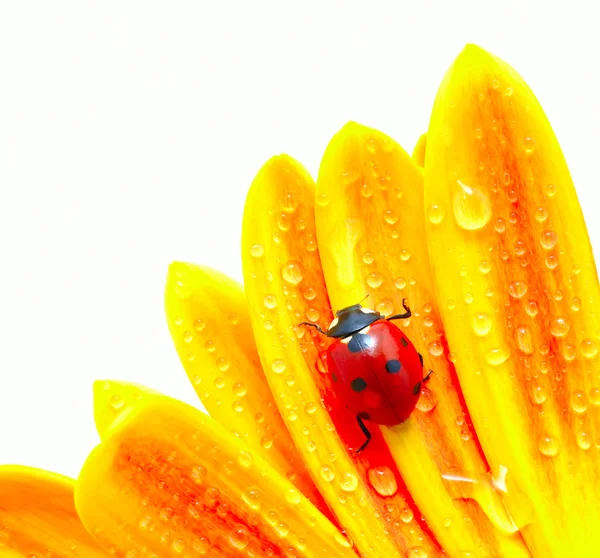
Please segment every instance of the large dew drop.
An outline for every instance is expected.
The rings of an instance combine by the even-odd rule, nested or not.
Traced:
[[[459,187],[454,196],[453,201],[453,211],[456,222],[462,228],[468,230],[477,230],[482,228],[489,223],[492,215],[492,210],[489,198],[481,191],[458,180],[457,182]]]
[[[300,263],[296,261],[288,261],[281,269],[281,273],[284,280],[289,283],[293,285],[297,285],[303,280],[303,276],[302,267]]]
[[[397,491],[398,487],[395,476],[392,470],[386,466],[377,466],[379,467],[374,467],[368,470],[368,478],[371,485],[378,494],[385,497],[394,495]]]

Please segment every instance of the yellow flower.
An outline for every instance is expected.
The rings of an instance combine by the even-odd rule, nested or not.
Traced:
[[[600,544],[600,508],[597,504],[600,388],[597,357],[600,338],[598,278],[584,222],[564,157],[542,110],[523,80],[507,64],[475,46],[467,46],[450,69],[437,96],[427,135],[420,139],[411,159],[391,137],[351,122],[333,138],[324,155],[316,184],[301,165],[286,155],[273,158],[258,173],[247,196],[242,244],[245,291],[234,281],[206,267],[174,262],[169,270],[165,295],[168,325],[181,361],[210,418],[193,408],[142,387],[120,382],[98,382],[95,387],[95,419],[102,442],[89,456],[74,489],[66,480],[26,469],[0,468],[0,547],[3,556],[103,556],[141,556],[455,557],[594,557]],[[414,315],[398,323],[435,373],[422,392],[415,413],[403,424],[383,428],[369,422],[373,438],[365,452],[355,452],[365,438],[327,370],[326,350],[331,340],[299,324],[307,320],[327,329],[335,310],[358,302],[370,295],[364,303],[386,316],[400,312],[405,297]]]

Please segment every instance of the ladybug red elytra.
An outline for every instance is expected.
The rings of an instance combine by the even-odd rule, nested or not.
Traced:
[[[375,311],[357,304],[338,310],[327,331],[323,331],[319,325],[307,321],[300,324],[313,327],[322,334],[337,340],[328,347],[327,354],[328,368],[335,386],[348,408],[355,413],[359,427],[367,439],[357,451],[357,454],[366,448],[371,439],[371,434],[363,421],[367,420],[379,425],[393,426],[404,422],[414,410],[420,395],[422,382],[429,381],[432,370],[423,379],[423,358],[403,332],[389,321],[408,318],[413,314],[403,299],[405,313],[391,316],[387,318]]]

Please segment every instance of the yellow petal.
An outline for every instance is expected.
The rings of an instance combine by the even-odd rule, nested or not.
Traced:
[[[142,400],[128,409],[110,429],[102,443],[88,457],[76,485],[75,496],[77,510],[85,526],[111,554],[130,557],[147,556],[162,558],[188,556],[224,557],[293,555],[298,557],[353,556],[354,552],[333,525],[288,481],[275,472],[260,456],[251,452],[246,445],[206,415],[187,405],[163,396],[153,396]]]
[[[493,490],[487,474],[488,466],[482,455],[456,380],[456,375],[450,362],[442,356],[445,342],[428,261],[423,200],[423,172],[395,141],[375,130],[350,122],[333,138],[324,155],[319,174],[317,196],[327,196],[331,203],[317,207],[317,229],[322,262],[332,305],[338,309],[358,302],[369,294],[365,303],[385,315],[402,312],[402,299],[406,299],[413,312],[413,318],[397,323],[424,357],[425,367],[435,372],[430,382],[423,388],[418,407],[411,418],[402,425],[382,430],[397,466],[427,524],[443,547],[451,556],[466,552],[476,555],[521,556],[529,555],[506,513],[500,495]],[[476,491],[458,493],[446,484],[441,475],[468,471],[479,483]],[[353,235],[336,234],[348,222],[353,223]],[[364,459],[375,459],[377,455],[367,449]],[[344,281],[346,273],[355,277],[351,283]],[[343,264],[339,262],[339,253],[347,254]],[[475,498],[481,506],[474,505]]]
[[[107,556],[85,530],[76,513],[73,498],[73,483],[72,479],[32,468],[17,466],[0,466],[0,555],[4,558],[29,558],[50,556],[54,558],[106,558]]]
[[[422,168],[425,166],[425,160],[427,141],[427,134],[425,133],[420,136],[420,137],[413,151],[412,158],[417,165]]]
[[[221,273],[206,267],[177,262],[170,265],[165,293],[165,305],[169,329],[182,363],[193,386],[209,414],[261,455],[280,473],[288,478],[324,512],[328,511],[293,443],[276,405],[262,369],[253,336],[246,299],[241,285]]]
[[[326,327],[332,317],[317,250],[314,216],[314,183],[304,168],[291,158],[283,156],[271,159],[259,172],[252,185],[246,203],[243,227],[243,257],[245,284],[256,338],[265,373],[288,428],[318,486],[337,518],[361,553],[367,556],[399,556],[400,552],[410,548],[412,555],[421,550],[432,554],[438,549],[418,520],[409,522],[414,514],[411,501],[395,471],[389,468],[389,452],[380,437],[372,441],[372,447],[380,450],[384,477],[396,498],[386,502],[374,496],[375,491],[368,481],[368,472],[364,462],[356,459],[354,451],[362,442],[356,420],[335,397],[330,378],[325,372],[323,353],[327,347],[326,340],[298,325],[302,321],[317,322]],[[343,222],[338,236],[352,235],[352,225]],[[328,197],[319,197],[316,204],[328,205]],[[262,247],[260,257],[255,257],[256,246]],[[379,471],[372,471],[376,484]],[[353,281],[345,275],[344,280]]]
[[[104,439],[111,426],[115,423],[122,413],[135,405],[145,397],[156,395],[159,393],[144,386],[132,383],[112,380],[99,380],[94,383],[94,417],[97,431],[101,439]]]
[[[493,471],[506,465],[509,484],[504,499],[518,525],[527,524],[521,532],[534,556],[594,556],[600,543],[600,511],[595,494],[600,482],[595,440],[599,439],[598,414],[592,406],[600,400],[597,352],[600,323],[598,280],[588,236],[571,179],[558,143],[539,104],[520,76],[509,65],[475,46],[468,46],[450,69],[438,94],[429,129],[425,178],[425,205],[437,205],[445,218],[427,221],[429,247],[444,325],[463,392],[484,451]]]

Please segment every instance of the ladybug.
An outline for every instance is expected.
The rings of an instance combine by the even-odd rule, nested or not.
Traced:
[[[423,379],[423,357],[399,328],[395,327],[390,321],[412,317],[411,310],[403,299],[404,313],[391,316],[387,318],[375,311],[357,304],[339,310],[326,332],[317,324],[306,322],[299,324],[313,327],[320,333],[336,340],[327,349],[327,362],[334,386],[345,402],[348,409],[355,413],[358,424],[366,439],[356,453],[363,451],[371,441],[371,435],[364,421],[369,421],[379,425],[393,426],[404,422],[414,410],[420,395],[422,382],[429,381],[432,370]]]

